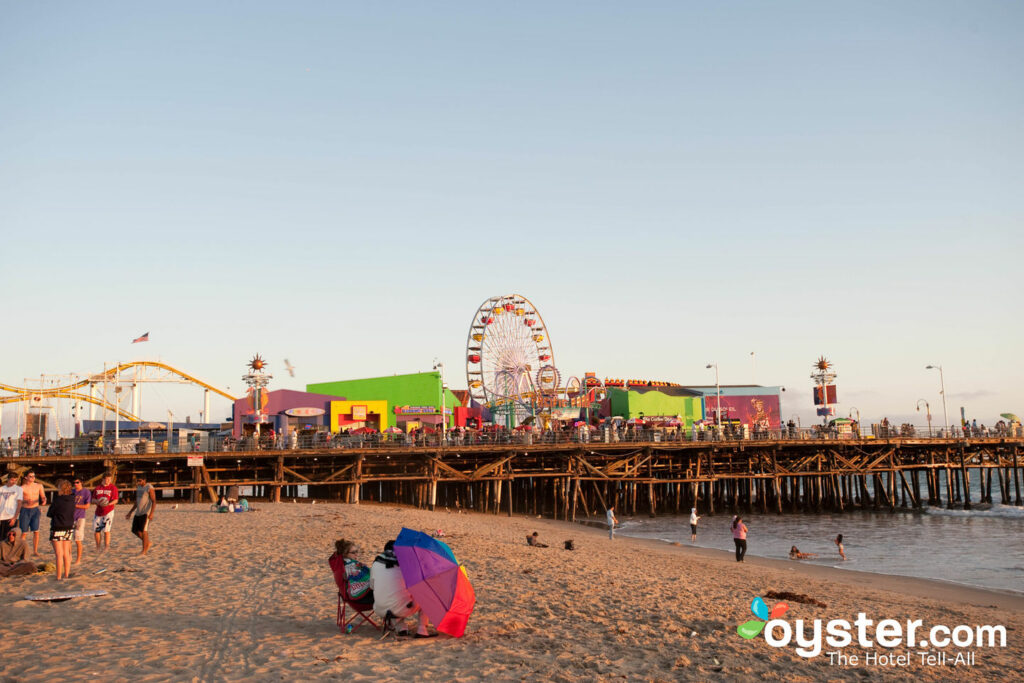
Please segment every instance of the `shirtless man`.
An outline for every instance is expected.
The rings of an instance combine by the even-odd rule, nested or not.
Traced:
[[[30,470],[25,474],[22,486],[23,499],[19,523],[23,538],[29,531],[33,531],[33,557],[39,557],[38,550],[39,536],[40,506],[45,505],[47,502],[43,486],[36,481],[34,472]]]

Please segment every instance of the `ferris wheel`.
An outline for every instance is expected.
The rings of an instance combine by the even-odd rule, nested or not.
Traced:
[[[541,315],[529,300],[517,293],[490,297],[480,305],[472,320],[467,339],[467,382],[471,398],[519,421],[529,414],[538,395],[556,392],[560,384],[560,375],[555,366],[552,346]]]

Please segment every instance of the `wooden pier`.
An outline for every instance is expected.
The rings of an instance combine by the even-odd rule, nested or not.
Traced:
[[[737,513],[840,512],[853,509],[891,510],[941,506],[969,509],[974,505],[998,503],[1022,506],[1021,483],[1024,437],[971,439],[904,439],[629,442],[622,443],[496,444],[483,446],[346,448],[338,450],[274,450],[192,453],[203,458],[203,466],[189,466],[186,454],[38,456],[0,459],[7,469],[21,473],[31,468],[48,489],[59,478],[81,477],[88,487],[94,485],[106,470],[113,471],[121,488],[130,489],[136,473],[144,472],[154,486],[184,500],[216,499],[229,485],[252,486],[259,497],[277,501],[298,495],[298,486],[306,486],[308,497],[354,503],[364,500],[505,514],[530,514],[570,520],[602,514],[609,503],[621,514],[681,514],[696,506],[702,514]]]

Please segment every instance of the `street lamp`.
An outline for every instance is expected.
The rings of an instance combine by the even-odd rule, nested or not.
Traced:
[[[943,403],[944,419],[944,424],[946,437],[949,438],[950,434],[948,424],[948,416],[946,404],[946,398],[944,386],[944,380],[943,369],[941,365],[928,365],[925,369],[937,369],[940,374],[940,386]]]
[[[916,406],[917,413],[920,411],[920,404],[924,401],[926,408],[926,415],[928,424],[929,436],[930,437],[932,436],[932,432],[931,421],[932,417],[930,411],[930,406],[927,400],[923,399],[918,399]]]
[[[447,442],[446,417],[446,405],[444,371],[444,364],[435,359],[433,367],[434,370],[440,370],[441,388],[441,443],[444,444]]]
[[[715,381],[717,398],[716,421],[716,427],[720,428],[721,424],[720,419],[721,407],[720,398],[721,400],[721,395],[719,379],[719,371],[717,362],[713,363],[706,364],[706,369],[710,369],[713,367],[715,371]]]
[[[856,412],[857,433],[857,437],[860,438],[861,422],[861,418],[860,414],[859,409],[855,407],[851,407],[848,413],[848,417],[852,418],[854,412]]]

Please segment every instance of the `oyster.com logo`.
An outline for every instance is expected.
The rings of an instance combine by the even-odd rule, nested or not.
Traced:
[[[918,662],[924,666],[947,665],[975,665],[978,650],[1006,647],[1007,633],[1004,625],[925,625],[922,619],[902,619],[884,618],[876,621],[860,611],[852,621],[844,619],[797,619],[792,623],[780,618],[790,608],[786,602],[780,602],[770,609],[761,597],[754,597],[750,608],[755,618],[737,626],[737,634],[750,641],[762,634],[766,644],[775,648],[795,647],[795,653],[803,658],[814,658],[824,654],[832,665],[905,666]]]
[[[737,631],[740,636],[746,639],[753,639],[761,633],[768,621],[781,617],[789,608],[788,604],[784,602],[778,602],[770,611],[764,600],[760,597],[755,597],[752,602],[751,607],[751,611],[758,619],[750,620],[743,623],[737,627]]]

